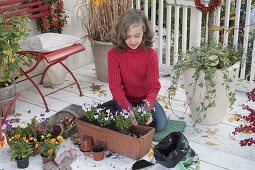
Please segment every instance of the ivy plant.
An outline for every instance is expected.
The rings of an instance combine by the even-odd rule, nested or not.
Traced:
[[[223,79],[224,81],[222,85],[226,88],[228,97],[230,104],[231,109],[235,101],[235,93],[231,92],[230,87],[233,80],[229,76],[228,68],[238,62],[241,62],[242,51],[240,48],[228,46],[223,46],[219,44],[214,40],[209,43],[203,44],[199,47],[192,48],[188,53],[182,55],[181,59],[175,65],[173,69],[174,73],[174,76],[172,80],[172,85],[168,89],[166,93],[166,97],[169,101],[175,93],[178,83],[180,77],[184,71],[190,68],[194,68],[195,70],[193,77],[195,81],[194,82],[195,86],[197,85],[201,87],[205,87],[205,95],[202,101],[200,106],[196,108],[198,115],[197,119],[194,124],[202,121],[206,116],[206,111],[210,108],[215,106],[216,90],[216,82],[213,78],[215,75],[217,70],[220,69],[223,73]],[[203,71],[204,75],[205,83],[198,83],[199,77]],[[191,101],[194,96],[195,92],[194,90],[191,95],[192,96]]]

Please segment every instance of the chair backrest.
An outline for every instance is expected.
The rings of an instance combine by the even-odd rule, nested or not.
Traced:
[[[35,0],[31,2],[28,2],[28,0],[3,0],[1,1],[0,2],[0,13],[8,17],[15,16],[26,16],[30,19],[42,19],[43,30],[44,29],[46,33],[48,29],[48,25],[46,21],[46,15],[45,11],[46,7],[45,4],[44,6],[41,0]]]

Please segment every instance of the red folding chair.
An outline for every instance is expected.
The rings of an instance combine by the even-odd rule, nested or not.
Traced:
[[[25,51],[20,52],[20,54],[24,55],[30,54],[34,55],[38,59],[35,63],[30,69],[26,71],[21,68],[21,69],[26,77],[33,85],[36,89],[37,91],[40,95],[44,103],[46,110],[46,112],[49,112],[49,110],[45,97],[51,94],[55,93],[68,87],[76,84],[79,91],[81,97],[83,95],[79,84],[77,80],[72,72],[63,62],[63,61],[74,54],[78,53],[84,50],[85,50],[85,48],[82,44],[78,43],[58,50],[52,52],[44,53],[37,52]],[[43,84],[43,80],[46,73],[49,68],[54,65],[58,63],[60,63],[71,75],[74,80],[74,82],[64,87],[54,91],[48,94],[44,95],[43,94],[36,83],[31,79],[35,76],[29,76],[29,72],[30,74],[39,64],[39,63],[44,60],[48,63],[48,65],[43,72],[42,75],[41,79],[40,84]],[[7,16],[14,16],[12,15],[18,16],[25,15],[32,20],[35,20],[41,18],[43,23],[43,26],[46,33],[47,31],[46,15],[44,9],[44,7],[41,0],[36,0],[31,2],[27,2],[27,0],[4,0],[0,1],[0,13],[1,13]]]
[[[10,102],[6,102],[5,104],[1,105],[0,104],[0,109],[5,108],[7,108],[7,110],[3,118],[0,119],[0,142],[1,144],[4,140],[5,139],[3,135],[2,134],[2,127],[6,119],[11,112],[14,105],[17,99],[20,95],[20,93],[16,93],[16,94],[11,100],[10,98]]]

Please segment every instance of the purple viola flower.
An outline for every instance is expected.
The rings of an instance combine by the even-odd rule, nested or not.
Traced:
[[[12,128],[12,125],[10,124],[6,124],[6,128],[9,132]]]

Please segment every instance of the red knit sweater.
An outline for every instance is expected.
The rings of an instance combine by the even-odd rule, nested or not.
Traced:
[[[109,87],[111,91],[113,97],[117,102],[122,109],[128,109],[129,111],[133,107],[129,105],[128,101],[133,102],[139,102],[145,99],[149,102],[151,108],[154,103],[159,90],[160,90],[159,73],[158,64],[158,60],[156,51],[151,48],[145,49],[138,49],[134,50],[128,49],[127,51],[123,52],[118,51],[116,48],[112,48],[108,53],[108,71]]]

